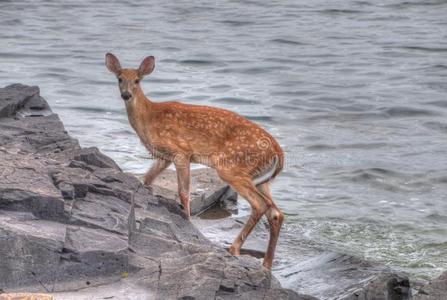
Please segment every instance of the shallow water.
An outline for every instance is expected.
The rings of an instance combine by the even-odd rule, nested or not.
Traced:
[[[108,1],[0,1],[0,86],[16,82],[41,86],[42,94],[61,117],[70,133],[85,146],[96,146],[111,156],[127,171],[142,175],[151,163],[128,123],[123,104],[119,97],[116,80],[104,67],[104,54],[109,51],[116,53],[123,65],[136,67],[146,55],[156,55],[156,71],[142,83],[145,93],[155,101],[178,100],[189,103],[212,105],[236,111],[262,125],[277,137],[286,152],[286,169],[273,185],[273,192],[277,202],[287,215],[276,267],[280,269],[293,263],[295,241],[306,238],[326,249],[348,252],[381,262],[410,273],[414,279],[429,279],[447,267],[447,1],[330,1],[288,1],[154,1],[122,1],[112,4]]]

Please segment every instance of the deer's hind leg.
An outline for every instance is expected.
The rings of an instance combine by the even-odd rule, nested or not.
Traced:
[[[273,202],[269,186],[269,182],[265,182],[257,186],[258,190],[266,197],[270,199],[270,203],[271,203],[265,213],[269,223],[270,229],[270,236],[267,251],[263,262],[263,266],[271,270],[275,251],[279,235],[284,218],[284,214]]]
[[[226,172],[223,173],[218,171],[220,177],[231,186],[232,186],[237,193],[248,201],[252,209],[251,214],[248,220],[244,226],[242,230],[231,245],[229,250],[231,254],[236,256],[240,255],[240,250],[243,244],[253,229],[259,221],[266,211],[268,207],[265,201],[263,196],[254,185],[252,181],[251,177],[241,177],[240,174],[232,176]]]

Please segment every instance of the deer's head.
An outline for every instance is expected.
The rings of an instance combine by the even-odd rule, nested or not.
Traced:
[[[132,101],[134,97],[140,89],[140,85],[139,84],[143,77],[150,74],[154,70],[155,64],[155,59],[153,56],[149,56],[144,59],[138,69],[133,69],[121,68],[120,62],[116,56],[110,53],[106,53],[106,65],[109,71],[113,73],[117,76],[119,87],[122,99],[128,102]]]

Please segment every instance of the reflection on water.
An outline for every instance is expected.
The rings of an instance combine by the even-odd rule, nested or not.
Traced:
[[[123,104],[119,97],[115,78],[104,68],[104,54],[109,51],[116,53],[125,66],[137,66],[146,55],[156,55],[156,71],[142,83],[147,95],[157,101],[178,100],[190,103],[213,105],[237,111],[264,126],[277,137],[287,153],[286,169],[272,187],[276,200],[288,214],[279,251],[283,254],[277,265],[282,266],[294,263],[294,241],[304,237],[328,249],[344,251],[374,259],[409,272],[416,278],[431,278],[447,267],[447,99],[447,3],[443,1],[331,1],[229,1],[154,1],[148,2],[130,0],[113,3],[106,1],[0,1],[0,85],[18,82],[40,86],[43,95],[62,118],[68,130],[86,146],[97,146],[110,155],[127,171],[141,175],[151,163],[128,124]]]

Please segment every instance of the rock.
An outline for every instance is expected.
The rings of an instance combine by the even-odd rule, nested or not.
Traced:
[[[51,295],[56,299],[93,299],[100,295],[134,299],[248,299],[265,297],[283,299],[309,299],[293,291],[281,288],[270,272],[264,272],[258,260],[248,257],[236,258],[209,241],[188,221],[184,218],[177,202],[162,196],[155,196],[133,176],[123,173],[113,161],[95,148],[84,149],[64,131],[63,124],[39,95],[38,88],[19,85],[13,85],[0,90],[0,292],[44,292]]]
[[[87,166],[94,166],[102,168],[113,168],[119,170],[121,170],[117,164],[110,158],[100,152],[98,148],[94,147],[90,147],[92,148],[85,148],[81,149],[74,155],[73,159],[76,161],[83,162]]]
[[[360,299],[370,300],[387,299],[410,299],[410,289],[409,280],[405,275],[399,274],[382,266],[368,262],[353,256],[326,251],[314,257],[298,263],[292,267],[282,270],[279,276],[285,277],[290,279],[284,284],[289,287],[295,286],[297,291],[310,294],[318,297],[324,299],[331,295],[333,296],[337,295],[337,299],[349,300]]]
[[[235,202],[237,199],[237,194],[225,183],[221,180],[213,169],[207,168],[203,168],[201,169],[195,169],[191,170],[190,210],[192,215],[197,215],[203,212],[212,206],[220,203],[223,205],[231,205],[227,202]],[[152,185],[154,195],[160,195],[166,198],[175,200],[180,203],[177,188],[177,178],[175,170],[166,169],[154,181]]]
[[[281,233],[282,238],[280,239],[276,257],[286,257],[282,244],[292,241],[294,250],[294,263],[289,263],[288,266],[273,270],[274,275],[280,280],[283,286],[304,294],[311,295],[319,299],[370,300],[399,300],[410,299],[410,285],[408,277],[381,265],[345,254],[328,251],[320,248],[304,238],[297,243],[297,236],[290,236],[286,231]],[[237,217],[215,220],[197,218],[192,221],[208,239],[224,247],[228,248],[247,220],[247,217]],[[252,256],[262,258],[267,247],[268,233],[268,226],[266,220],[261,220],[246,241],[241,251],[242,254],[248,254]]]
[[[81,290],[69,291],[64,291],[52,293],[54,300],[77,300],[108,299],[117,300],[123,299],[140,300],[157,299],[157,295],[149,290],[137,280],[133,278],[129,278],[125,279],[122,279],[116,282],[109,283],[87,287]]]
[[[38,219],[30,213],[18,212],[1,211],[0,218],[0,257],[3,257],[0,261],[0,285],[5,291],[5,287],[11,287],[21,284],[25,285],[36,284],[35,277],[45,280],[52,276],[57,269],[60,261],[60,254],[62,251],[65,238],[66,226],[61,224],[50,221]]]
[[[27,108],[35,107],[39,110],[43,110],[47,107],[40,102],[40,105],[35,103],[37,102],[36,97],[40,99],[39,92],[39,88],[35,86],[32,87],[19,84],[14,84],[0,91],[0,97],[2,101],[0,105],[0,117],[9,117],[14,115],[18,112],[24,109],[27,104],[31,104]]]
[[[422,287],[418,292],[413,298],[415,300],[443,300],[447,299],[447,272],[442,273],[439,277],[433,280],[428,284]]]
[[[192,220],[196,227],[210,240],[228,249],[232,242],[237,236],[244,226],[245,222],[247,221],[247,217],[239,217],[218,219],[208,218],[205,214],[205,218],[197,218]],[[264,257],[267,244],[267,237],[268,228],[265,223],[261,220],[253,230],[244,244],[240,254],[245,254],[260,258]]]

